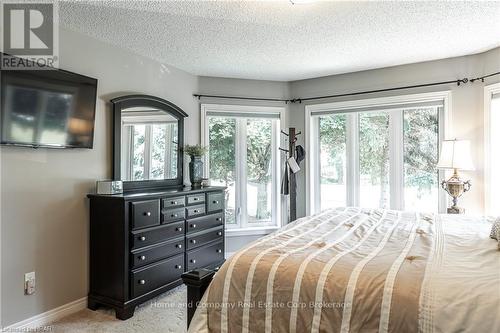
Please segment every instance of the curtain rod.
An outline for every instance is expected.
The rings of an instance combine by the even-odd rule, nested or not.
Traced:
[[[464,78],[455,80],[438,82],[423,84],[416,85],[395,87],[389,88],[357,92],[340,94],[323,96],[312,97],[304,98],[300,98],[289,100],[293,103],[305,101],[332,98],[359,95],[364,94],[377,93],[391,91],[407,89],[425,87],[432,86],[449,84],[454,83],[458,85],[462,83],[468,83],[468,78]]]
[[[430,83],[417,85],[397,87],[374,90],[340,94],[334,95],[323,96],[303,98],[286,99],[270,98],[245,97],[237,96],[224,96],[218,95],[196,94],[192,94],[199,99],[203,97],[213,98],[230,99],[248,100],[263,101],[272,101],[289,103],[300,103],[303,101],[340,97],[359,95],[364,94],[384,92],[398,90],[431,86],[448,84],[455,83],[459,85],[462,83],[468,83],[468,78],[461,79],[448,81]]]
[[[273,98],[242,97],[240,96],[223,96],[219,95],[197,94],[192,94],[199,99],[203,97],[213,98],[228,99],[250,100],[259,101],[269,101],[291,103],[301,103],[304,101],[316,100],[321,99],[334,98],[367,94],[384,92],[408,89],[425,87],[441,85],[452,84],[457,84],[459,87],[462,83],[473,82],[479,80],[483,82],[485,78],[492,77],[490,76],[500,75],[500,71],[495,73],[489,74],[484,76],[471,79],[466,78],[447,81],[436,82],[416,85],[405,86],[395,87],[373,90],[355,92],[331,95],[302,98],[285,99]]]
[[[235,96],[225,96],[217,95],[197,94],[193,94],[193,96],[198,98],[199,100],[203,97],[213,98],[228,99],[250,100],[261,101],[267,101],[284,102],[286,103],[292,101],[288,99],[268,98],[247,97]]]
[[[497,75],[500,75],[500,72],[496,72],[496,73],[489,74],[484,76],[471,79],[470,78],[470,82],[475,82],[473,81],[481,80],[481,82],[484,82],[484,79],[490,77]]]

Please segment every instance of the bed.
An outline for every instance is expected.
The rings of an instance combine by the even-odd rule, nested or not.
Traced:
[[[276,232],[250,244],[230,257],[215,275],[200,303],[189,328],[191,333],[218,332],[435,332],[500,332],[500,252],[495,241],[488,237],[493,223],[492,219],[453,215],[443,215],[348,207],[327,210],[313,216],[300,219]]]

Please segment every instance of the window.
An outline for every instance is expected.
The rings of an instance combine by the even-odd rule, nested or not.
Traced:
[[[498,155],[498,145],[500,142],[500,83],[491,85],[485,87],[485,97],[484,101],[485,109],[485,179],[485,209],[487,214],[496,215],[500,215],[500,209],[498,205],[500,198],[500,192],[498,189],[498,184],[500,178],[496,170],[500,170],[500,158]]]
[[[322,208],[337,207],[346,205],[346,174],[347,162],[346,147],[347,135],[346,131],[347,127],[347,116],[344,114],[319,117],[319,130],[320,161],[319,165],[320,185],[321,198],[323,198],[321,204]]]
[[[203,144],[209,146],[209,152],[205,163],[206,173],[210,180],[212,185],[226,186],[226,225],[228,229],[248,229],[276,227],[281,226],[280,201],[280,170],[281,160],[278,152],[281,124],[283,120],[283,108],[218,105],[202,105]]]
[[[306,126],[309,130],[307,144],[312,156],[309,160],[307,201],[309,214],[328,208],[339,206],[357,206],[379,208],[427,211],[439,211],[446,207],[446,197],[439,187],[440,172],[436,168],[441,141],[444,137],[445,110],[449,99],[448,93],[439,93],[344,102],[310,106],[306,106]]]
[[[358,114],[359,132],[359,156],[359,184],[360,188],[359,193],[359,205],[363,207],[373,207],[390,208],[389,169],[389,123],[390,115],[386,112],[374,111],[376,112],[363,112]]]
[[[425,107],[423,108],[416,108],[407,110],[403,110],[403,153],[404,163],[403,167],[404,183],[404,208],[414,208],[418,210],[433,211],[439,211],[439,182],[438,171],[436,167],[439,156],[440,143],[439,128],[439,122],[443,117],[443,107]]]

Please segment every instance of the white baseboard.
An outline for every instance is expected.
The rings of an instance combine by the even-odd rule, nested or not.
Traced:
[[[43,326],[47,326],[51,323],[69,315],[84,309],[87,307],[87,296],[56,308],[32,317],[11,325],[2,329],[5,331],[16,331],[21,330],[32,329]]]

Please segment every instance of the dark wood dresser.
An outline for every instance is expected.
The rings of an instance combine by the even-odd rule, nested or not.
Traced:
[[[116,309],[116,317],[123,320],[132,317],[136,306],[182,283],[180,274],[198,268],[217,269],[224,260],[224,187],[207,187],[199,189],[184,188],[164,189],[126,193],[117,195],[87,195],[90,199],[90,289],[87,306],[94,311],[100,304]]]

